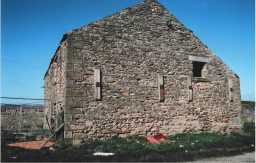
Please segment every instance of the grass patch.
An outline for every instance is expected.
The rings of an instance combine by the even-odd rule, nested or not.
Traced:
[[[136,137],[136,136],[125,138],[114,137],[108,140],[85,141],[81,146],[72,146],[69,141],[61,141],[56,144],[56,151],[48,151],[46,150],[37,152],[23,150],[19,149],[19,150],[8,149],[8,155],[15,155],[18,157],[13,161],[86,161],[188,161],[211,156],[220,156],[237,154],[245,152],[253,151],[255,143],[254,139],[254,135],[224,134],[224,135],[216,133],[200,133],[196,134],[178,134],[173,136],[169,136],[163,143],[155,145],[147,143],[143,137]],[[93,152],[112,152],[116,154],[113,156],[105,157],[93,156]],[[5,161],[11,160],[7,157]]]

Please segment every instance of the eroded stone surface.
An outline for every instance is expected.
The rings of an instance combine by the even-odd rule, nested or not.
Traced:
[[[214,56],[204,44],[188,29],[158,3],[154,1],[146,1],[146,2],[123,10],[110,16],[68,33],[64,40],[66,47],[59,47],[66,52],[56,54],[57,58],[61,58],[61,62],[54,68],[55,61],[51,64],[45,79],[46,86],[45,95],[53,101],[58,97],[65,111],[65,138],[72,138],[76,140],[95,138],[106,138],[116,135],[122,137],[133,135],[148,135],[162,132],[168,134],[187,132],[214,131],[223,132],[239,131],[240,127],[236,120],[240,113],[240,88],[239,79],[218,57]],[[209,61],[202,70],[203,80],[199,80],[192,77],[192,62],[188,56],[204,57]],[[100,69],[102,74],[102,97],[100,101],[95,101],[94,80],[94,69]],[[164,102],[159,101],[158,75],[164,76],[164,94],[165,98]],[[232,80],[232,92],[229,87],[229,80]],[[190,88],[193,98],[189,101]],[[51,84],[54,80],[58,80],[56,85]],[[230,98],[230,93],[232,93],[232,102]]]

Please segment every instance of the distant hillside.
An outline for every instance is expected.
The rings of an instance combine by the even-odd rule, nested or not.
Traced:
[[[30,104],[32,105],[25,104],[21,105],[15,104],[0,104],[1,110],[1,112],[3,112],[12,110],[16,110],[20,109],[21,106],[22,110],[31,110],[29,109],[35,110],[40,109],[38,110],[43,110],[43,105],[37,104],[34,105]]]

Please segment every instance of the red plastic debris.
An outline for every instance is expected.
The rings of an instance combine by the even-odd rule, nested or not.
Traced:
[[[159,144],[163,141],[166,140],[167,137],[162,133],[159,133],[159,134],[152,136],[147,136],[146,139],[150,144]]]

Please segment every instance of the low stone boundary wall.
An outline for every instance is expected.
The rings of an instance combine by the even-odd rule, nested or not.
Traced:
[[[255,102],[251,101],[241,101],[242,108],[241,113],[241,117],[242,123],[247,122],[255,122]]]
[[[43,109],[43,105],[17,105],[3,104],[5,105],[1,105],[1,128],[2,130],[15,131],[31,131],[36,130],[43,129],[44,114]]]

